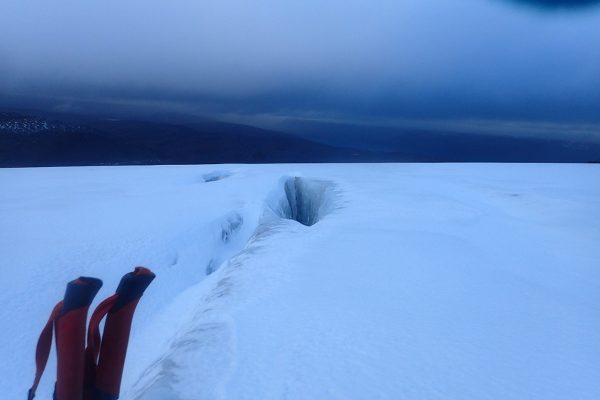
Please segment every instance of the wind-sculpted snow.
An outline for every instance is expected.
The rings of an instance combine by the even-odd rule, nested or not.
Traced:
[[[171,343],[168,350],[159,359],[152,363],[142,375],[136,385],[137,390],[132,400],[179,400],[194,399],[198,400],[218,398],[219,385],[223,378],[231,367],[232,357],[231,341],[232,329],[227,323],[216,322],[198,324],[182,331]],[[199,386],[205,387],[201,392],[196,391]]]
[[[242,249],[248,237],[240,238],[240,232],[243,227],[244,221],[243,216],[237,212],[232,212],[222,218],[219,225],[216,229],[218,235],[221,240],[214,245],[214,256],[210,260],[206,268],[207,275],[211,274],[219,267],[221,263],[229,257]]]
[[[252,262],[256,255],[264,251],[264,243],[268,237],[278,231],[271,225],[272,221],[261,219],[253,234],[242,250],[223,263],[223,268],[211,272],[211,276],[203,283],[192,287],[178,299],[180,303],[192,305],[186,314],[178,315],[181,325],[172,330],[172,335],[165,350],[159,352],[157,358],[150,363],[132,386],[128,396],[135,400],[195,400],[223,398],[227,379],[232,373],[236,365],[236,338],[235,325],[226,310],[235,299],[243,301],[243,292],[249,290],[241,285],[244,276],[254,276],[262,286],[268,286],[268,279],[263,279],[266,272],[254,269],[259,266]],[[223,232],[238,231],[242,221],[233,213],[223,221]],[[162,325],[181,309],[180,304],[176,303],[157,319],[156,324]],[[250,297],[260,297],[260,291],[251,291]],[[223,243],[229,243],[229,234],[224,237]]]
[[[243,218],[240,214],[236,213],[232,213],[222,222],[221,227],[221,238],[224,243],[228,243],[231,239],[232,235],[234,235],[241,227],[243,223]]]
[[[202,299],[195,303],[195,310],[182,319],[188,322],[175,330],[167,349],[144,370],[132,388],[131,396],[137,400],[160,400],[213,399],[222,397],[223,385],[235,364],[235,337],[233,325],[225,312],[215,312],[245,289],[238,284],[240,274],[260,275],[265,273],[252,270],[250,259],[256,258],[256,254],[263,252],[264,242],[275,234],[281,234],[283,228],[265,214],[257,222],[250,239],[242,238],[243,246],[240,232],[244,226],[244,218],[239,212],[232,212],[218,220],[219,243],[215,245],[213,252],[216,256],[210,260],[206,273],[211,276],[208,281],[191,289],[195,297]],[[285,201],[281,217],[294,219],[306,225],[312,225],[333,208],[335,194],[331,182],[296,178],[285,179],[283,187]],[[261,292],[253,292],[251,296],[258,296]],[[262,285],[268,282],[259,279]],[[199,393],[197,387],[204,387]],[[218,270],[219,264],[224,269]]]

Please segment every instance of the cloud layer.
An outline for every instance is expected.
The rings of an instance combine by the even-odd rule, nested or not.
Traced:
[[[594,6],[599,5],[600,1],[596,0],[512,0],[519,2],[537,6],[541,7],[552,8],[559,8],[574,9],[584,7]]]
[[[376,0],[333,0],[326,2],[314,0],[172,0],[89,1],[63,0],[4,0],[0,23],[0,89],[2,93],[63,98],[116,101],[156,101],[210,112],[261,113],[300,115],[320,114],[366,116],[373,118],[489,118],[556,121],[564,120],[598,122],[600,105],[600,13],[596,7],[574,12],[561,11],[543,12],[514,5],[514,1],[494,0]],[[566,1],[531,1],[540,5],[565,5]],[[569,1],[580,5],[592,1]]]

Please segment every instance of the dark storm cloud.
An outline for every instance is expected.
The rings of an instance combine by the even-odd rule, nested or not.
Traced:
[[[540,13],[514,4],[523,0],[467,0],[461,1],[429,0],[333,0],[326,2],[314,0],[172,0],[89,1],[61,0],[4,0],[0,17],[0,93],[6,98],[54,99],[56,107],[70,107],[80,102],[154,103],[209,114],[331,115],[341,118],[463,118],[556,121],[566,120],[600,122],[600,45],[600,14],[596,7],[572,12]],[[562,2],[529,1],[536,4]],[[584,1],[569,1],[583,6]]]
[[[600,0],[510,0],[520,3],[526,4],[543,8],[555,9],[559,8],[566,9],[575,9],[584,7],[595,6],[600,4]]]

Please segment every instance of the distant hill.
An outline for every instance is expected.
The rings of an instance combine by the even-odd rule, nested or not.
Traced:
[[[600,144],[480,134],[449,132],[415,131],[359,125],[312,122],[291,122],[281,126],[281,131],[266,130],[250,126],[203,119],[168,117],[125,119],[85,115],[38,112],[0,112],[0,167],[68,166],[85,165],[142,165],[165,164],[348,162],[588,162],[600,159]]]
[[[401,150],[405,157],[427,162],[523,162],[582,163],[600,159],[600,143],[561,139],[528,137],[507,131],[502,134],[483,133],[479,134],[450,131],[439,132],[435,131],[353,124],[295,120],[290,120],[280,125],[279,129],[296,134],[307,139],[335,146],[343,144],[347,146],[360,148],[365,150],[397,152]]]
[[[159,122],[98,118],[68,115],[60,119],[20,113],[0,113],[0,167],[60,166],[79,165],[197,164],[216,163],[257,163],[314,162],[389,161],[390,155],[366,150],[359,150],[319,143],[303,138],[248,126],[210,121],[197,122],[193,124],[181,125]],[[400,155],[395,154],[393,159],[402,159]]]

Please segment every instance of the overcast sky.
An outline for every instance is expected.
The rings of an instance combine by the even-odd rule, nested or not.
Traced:
[[[525,0],[117,0],[2,0],[0,19],[0,94],[57,97],[57,103],[81,100],[122,101],[154,101],[204,112],[296,116],[318,115],[322,117],[378,120],[411,119],[483,119],[600,124],[600,7],[538,7]],[[536,2],[540,5],[566,2],[548,0]]]

